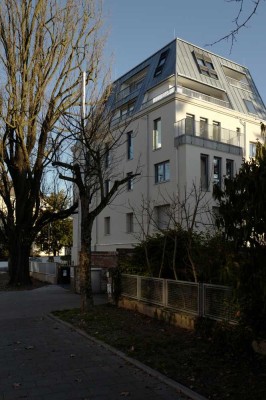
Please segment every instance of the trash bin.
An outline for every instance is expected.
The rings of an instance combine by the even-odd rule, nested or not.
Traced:
[[[58,283],[61,284],[70,284],[70,266],[59,266],[58,271]]]

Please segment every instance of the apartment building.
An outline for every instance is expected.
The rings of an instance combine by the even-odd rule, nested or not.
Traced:
[[[155,224],[150,224],[147,204],[153,208],[153,220],[157,218],[157,227],[163,227],[168,224],[169,211],[175,198],[182,203],[193,188],[205,193],[204,199],[215,209],[215,203],[212,196],[214,184],[222,186],[224,177],[234,175],[241,165],[243,158],[254,157],[257,140],[262,141],[260,123],[266,120],[266,110],[248,68],[180,39],[175,39],[114,82],[114,90],[109,102],[115,111],[112,128],[116,130],[116,124],[125,121],[127,125],[122,143],[118,150],[121,158],[120,166],[121,174],[133,174],[138,168],[140,175],[137,180],[129,180],[125,188],[97,218],[94,225],[92,251],[112,251],[123,248],[130,248],[139,241],[144,231],[155,230]],[[79,247],[79,214],[74,217],[74,237],[73,258],[77,262]],[[198,221],[198,229],[202,228],[206,223],[204,211]]]

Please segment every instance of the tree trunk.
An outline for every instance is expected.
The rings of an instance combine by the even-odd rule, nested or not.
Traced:
[[[91,279],[91,237],[92,231],[93,221],[90,217],[89,208],[89,202],[87,194],[83,194],[83,196],[80,196],[81,206],[81,248],[79,257],[80,279],[81,303],[81,312],[87,312],[94,305],[93,300],[92,288]]]
[[[88,243],[84,242],[81,245],[81,249],[79,258],[80,274],[80,280],[81,302],[81,312],[87,312],[94,305],[93,300],[92,288],[91,281],[91,252],[89,246],[88,248]]]
[[[24,235],[22,231],[17,233],[13,233],[12,237],[9,241],[9,256],[8,265],[9,275],[10,281],[9,279],[9,284],[13,286],[24,286],[32,284],[29,272],[29,260],[31,248],[31,242],[28,240],[26,240],[27,235]]]

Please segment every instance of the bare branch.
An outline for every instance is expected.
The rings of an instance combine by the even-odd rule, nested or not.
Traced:
[[[227,0],[227,2],[238,2],[239,4],[239,8],[238,13],[236,17],[233,21],[233,22],[236,26],[231,32],[227,34],[213,42],[205,45],[206,46],[212,46],[223,41],[230,41],[230,53],[231,53],[233,46],[236,41],[236,37],[242,28],[246,28],[248,23],[254,16],[257,12],[259,5],[265,0],[253,0],[254,5],[251,11],[248,15],[248,16],[241,20],[241,16],[243,15],[244,9],[244,0]]]

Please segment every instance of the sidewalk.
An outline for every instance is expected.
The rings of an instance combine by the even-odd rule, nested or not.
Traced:
[[[99,342],[90,339],[69,326],[51,318],[47,315],[51,310],[79,307],[79,296],[59,286],[51,285],[36,290],[16,292],[0,292],[0,319],[1,323],[0,336],[0,400],[26,399],[51,400],[118,400],[126,397],[132,400],[185,400],[190,399],[178,391],[178,387],[171,387],[142,369],[131,363],[128,359],[120,357],[118,353],[114,352]]]

